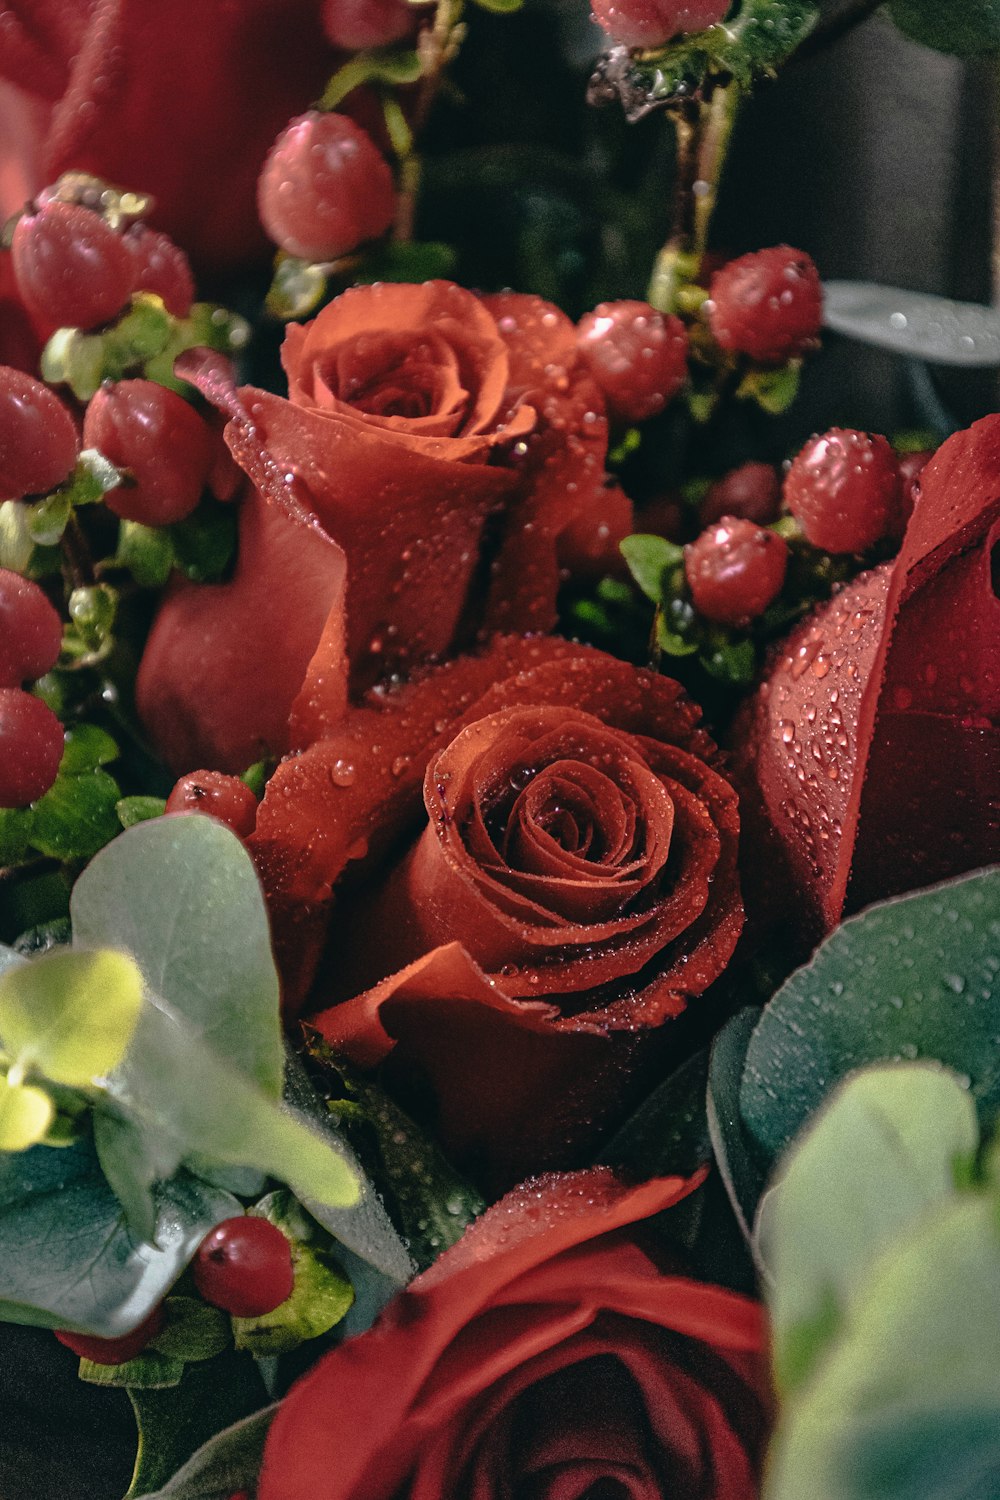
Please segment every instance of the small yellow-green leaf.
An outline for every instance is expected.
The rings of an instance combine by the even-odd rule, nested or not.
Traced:
[[[139,1017],[143,991],[142,975],[132,959],[111,949],[91,952],[52,951],[26,964],[8,969],[0,978],[0,1034],[5,1048],[23,1068],[35,1068],[54,1082],[80,1088],[111,1072],[123,1059]]]
[[[0,1077],[0,1151],[22,1151],[43,1139],[54,1117],[54,1106],[48,1094],[34,1086],[10,1082],[6,1077]]]
[[[354,1289],[332,1256],[322,1249],[300,1243],[293,1247],[295,1283],[291,1296],[271,1312],[255,1318],[232,1318],[232,1325],[237,1350],[246,1350],[258,1358],[290,1352],[304,1342],[326,1333],[345,1317],[354,1301]]]

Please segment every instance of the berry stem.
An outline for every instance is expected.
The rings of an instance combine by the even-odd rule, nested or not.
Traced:
[[[422,174],[422,162],[419,152],[419,141],[439,92],[447,66],[454,60],[464,38],[465,28],[461,23],[464,0],[437,0],[433,23],[419,33],[418,52],[421,63],[421,77],[409,121],[409,148],[401,155],[397,210],[393,230],[393,240],[404,243],[412,241]]]
[[[92,585],[96,578],[90,550],[82,528],[75,514],[70,514],[61,539],[61,547],[63,558],[63,571],[70,589]]]

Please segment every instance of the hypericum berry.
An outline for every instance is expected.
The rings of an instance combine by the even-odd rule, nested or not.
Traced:
[[[784,500],[809,543],[830,553],[863,553],[889,533],[899,504],[900,479],[895,455],[886,438],[850,429],[834,429],[811,439],[794,459],[784,480]]]
[[[184,251],[165,234],[139,222],[127,230],[122,241],[132,259],[134,280],[132,290],[154,293],[161,298],[168,312],[177,317],[186,317],[194,298],[194,281],[189,261]]]
[[[366,132],[345,115],[312,111],[291,121],[276,140],[264,164],[258,184],[258,205],[262,223],[272,239],[290,254],[312,262],[335,259],[382,235],[391,225],[395,210],[395,186],[389,165]]]
[[[891,535],[901,537],[905,531],[920,493],[920,476],[923,469],[934,455],[934,450],[922,450],[901,455],[898,459],[898,468],[900,483],[897,509],[890,530]]]
[[[763,364],[779,363],[804,351],[817,338],[822,318],[822,291],[817,267],[806,253],[784,245],[753,252],[730,262],[713,276],[706,308],[713,337],[725,351],[741,353]]]
[[[199,1248],[192,1266],[195,1284],[204,1300],[238,1317],[259,1317],[271,1312],[290,1297],[294,1284],[294,1273],[290,1242],[278,1227],[264,1218],[247,1215],[228,1219],[217,1225],[205,1238]]]
[[[91,399],[84,420],[85,445],[99,449],[115,466],[127,470],[134,480],[108,492],[104,500],[117,516],[149,526],[161,526],[181,521],[195,509],[206,482],[213,453],[212,432],[194,409],[179,395],[152,381],[129,380],[105,384]]]
[[[762,614],[778,595],[783,585],[788,561],[788,547],[780,536],[743,518],[725,517],[707,529],[685,549],[685,571],[695,608],[705,618],[718,623],[743,626]]]
[[[14,228],[11,246],[13,268],[19,290],[28,309],[47,326],[95,327],[110,321],[128,301],[133,287],[134,263],[120,236],[96,212],[80,205],[52,201],[22,215]]]
[[[237,777],[210,770],[203,770],[187,774],[178,780],[167,799],[165,811],[169,814],[197,812],[210,815],[226,825],[242,839],[254,832],[258,807],[257,799],[249,787]]]
[[[634,524],[637,532],[659,535],[670,541],[679,542],[684,535],[687,509],[681,496],[676,492],[669,491],[644,502]]]
[[[325,33],[333,45],[347,51],[357,51],[387,46],[408,36],[413,29],[415,18],[414,7],[406,0],[325,0],[322,10],[322,22]]]
[[[16,687],[27,681],[34,681],[52,668],[60,653],[62,637],[62,623],[57,612],[39,586],[35,583],[10,570],[0,569],[0,687]]]
[[[75,464],[79,448],[77,431],[67,410],[48,387],[30,376],[8,366],[0,366],[0,500],[21,498],[26,495],[47,493],[66,478]]]
[[[675,316],[661,314],[644,301],[624,300],[600,304],[581,319],[578,328],[578,348],[606,399],[609,413],[622,422],[641,422],[662,411],[687,380],[688,337],[683,323]]]
[[[679,34],[700,31],[722,20],[729,8],[730,0],[592,0],[593,18],[613,40],[627,47],[657,47]]]
[[[759,462],[748,462],[729,472],[710,486],[699,506],[698,514],[702,527],[708,527],[725,516],[737,517],[752,521],[759,525],[765,525],[777,519],[781,495],[781,483],[778,472],[773,465]]]
[[[116,1338],[105,1338],[55,1329],[55,1337],[78,1356],[97,1364],[114,1365],[125,1363],[137,1358],[162,1328],[164,1320],[163,1307],[160,1303],[140,1325],[129,1333]]]
[[[0,808],[24,807],[47,792],[55,780],[64,749],[63,726],[55,715],[40,699],[16,687],[2,687],[0,691]]]
[[[560,566],[577,578],[597,578],[626,572],[625,563],[620,550],[620,543],[635,530],[633,504],[617,481],[610,481],[605,485],[595,506],[565,529],[558,538],[558,558]]]

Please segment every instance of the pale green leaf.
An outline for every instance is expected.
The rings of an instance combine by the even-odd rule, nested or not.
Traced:
[[[53,1081],[72,1087],[87,1087],[110,1072],[120,1063],[138,1021],[142,1003],[142,974],[125,954],[106,951],[52,951],[20,966],[9,968],[0,978],[0,1033],[5,1049],[22,1069],[35,1069]]]

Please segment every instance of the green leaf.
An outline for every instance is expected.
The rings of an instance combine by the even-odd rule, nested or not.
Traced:
[[[970,57],[993,54],[1000,50],[1000,0],[949,0],[945,6],[938,0],[891,0],[888,8],[893,21],[906,36],[923,45],[944,53]]]
[[[756,367],[746,372],[735,392],[737,399],[755,401],[760,408],[771,415],[781,415],[788,409],[797,397],[801,382],[801,360],[795,360],[775,369]]]
[[[786,1391],[802,1383],[837,1332],[847,1310],[880,1253],[903,1240],[925,1212],[955,1191],[957,1165],[970,1161],[978,1146],[979,1132],[973,1102],[953,1074],[933,1064],[898,1064],[865,1069],[846,1080],[799,1136],[760,1205],[755,1233],[761,1257],[771,1274],[770,1306],[774,1365],[778,1387]]]
[[[33,806],[32,843],[39,852],[62,861],[90,858],[120,832],[116,808],[121,792],[117,782],[105,771],[98,769],[81,775],[59,774],[52,787]]]
[[[30,808],[0,809],[0,868],[11,866],[19,863],[25,858],[30,845],[33,814]]]
[[[414,282],[451,277],[455,271],[457,255],[450,245],[441,242],[389,241],[374,247],[366,257],[363,266],[356,278],[357,284],[367,284],[375,281]]]
[[[185,1366],[183,1361],[148,1348],[134,1359],[118,1364],[102,1364],[81,1358],[78,1372],[80,1380],[99,1386],[144,1390],[164,1389],[177,1386],[183,1377]]]
[[[251,1077],[270,1098],[280,1098],[283,1073],[278,980],[271,951],[268,920],[256,870],[244,846],[232,832],[214,820],[196,814],[144,821],[117,836],[82,872],[73,890],[71,909],[75,944],[85,947],[116,947],[132,955],[152,992],[185,1017],[190,1026],[226,1063]]]
[[[707,1121],[715,1157],[735,1214],[745,1237],[749,1242],[757,1204],[764,1186],[764,1173],[752,1150],[740,1113],[740,1091],[747,1049],[760,1015],[757,1009],[749,1007],[739,1012],[718,1033],[711,1048],[707,1100]]]
[[[133,1487],[136,1500],[231,1500],[232,1495],[241,1490],[251,1492],[259,1476],[268,1430],[280,1404],[275,1403],[219,1432],[200,1447],[160,1490],[142,1495]]]
[[[511,14],[523,8],[524,0],[474,0],[475,4],[485,11],[497,14]]]
[[[28,534],[33,542],[44,546],[53,545],[59,542],[64,532],[72,511],[72,503],[68,493],[60,489],[43,499],[26,506],[26,512]]]
[[[657,1175],[688,1174],[713,1159],[706,1112],[707,1054],[703,1051],[686,1061],[651,1093],[624,1125],[602,1149],[597,1160],[640,1181]]]
[[[746,637],[732,641],[701,654],[702,663],[709,674],[719,680],[733,686],[744,687],[753,682],[757,668],[757,655],[752,639]]]
[[[5,1049],[23,1070],[35,1069],[51,1080],[72,1087],[87,1087],[119,1065],[137,1025],[142,1003],[142,974],[126,955],[111,951],[83,952],[54,951],[7,970],[0,978],[0,1034]]]
[[[330,78],[318,107],[324,111],[333,111],[356,88],[365,83],[379,83],[395,86],[418,82],[422,73],[422,64],[416,52],[410,49],[386,49],[358,52]]]
[[[106,494],[121,485],[123,477],[122,472],[96,449],[85,449],[80,453],[68,487],[71,503],[78,506],[96,503]]]
[[[0,503],[0,567],[24,574],[30,563],[35,544],[31,538],[29,526],[30,518],[29,507],[20,501],[6,500]]]
[[[216,581],[223,575],[236,549],[237,524],[234,507],[206,498],[190,516],[169,528],[176,564],[188,579],[197,582]]]
[[[10,1321],[77,1330],[108,1338],[120,1337],[142,1322],[174,1283],[209,1230],[241,1208],[237,1200],[184,1174],[157,1190],[158,1218],[154,1243],[143,1243],[127,1231],[119,1204],[104,1177],[91,1143],[83,1141],[60,1149],[39,1145],[25,1152],[0,1155],[0,1316]]]
[[[98,390],[104,377],[104,346],[100,335],[87,334],[76,328],[60,328],[50,337],[42,352],[40,364],[42,378],[51,385],[68,384],[79,401],[87,402]]]
[[[164,528],[151,528],[134,521],[122,520],[119,526],[118,544],[114,561],[115,565],[128,569],[140,587],[160,588],[167,582],[174,563],[174,548],[169,531]]]
[[[115,621],[118,604],[118,592],[105,583],[76,587],[70,594],[67,607],[70,618],[80,638],[91,651],[97,651],[110,637]]]
[[[151,1343],[150,1348],[162,1354],[186,1363],[202,1361],[216,1356],[229,1346],[231,1339],[230,1321],[222,1311],[194,1297],[174,1296],[167,1298],[164,1307],[164,1325]]]
[[[44,1138],[55,1116],[54,1104],[48,1094],[35,1086],[12,1082],[0,1074],[0,1152],[20,1152],[36,1144]]]
[[[66,730],[64,742],[64,749],[59,769],[63,775],[79,775],[96,769],[118,759],[120,752],[117,743],[107,732],[93,724],[78,724]]]
[[[819,948],[810,963],[791,976],[766,1007],[749,1043],[740,1091],[739,1116],[763,1162],[769,1164],[785,1148],[839,1080],[858,1067],[876,1061],[929,1059],[941,1062],[967,1080],[984,1128],[990,1126],[1000,1107],[1000,1030],[996,1022],[1000,928],[1000,869],[980,872],[875,906],[843,923]]]
[[[663,598],[665,574],[683,563],[683,548],[656,534],[632,534],[621,541],[620,550],[636,583],[645,595],[655,604],[659,605]]]
[[[327,290],[327,274],[321,266],[291,256],[283,256],[277,262],[272,282],[266,297],[266,309],[274,316],[285,321],[305,318],[320,304]]]
[[[254,1318],[232,1318],[236,1348],[246,1350],[259,1359],[289,1352],[305,1342],[326,1333],[344,1318],[354,1300],[353,1288],[334,1258],[320,1241],[319,1229],[289,1192],[272,1193],[251,1211],[277,1225],[291,1240],[295,1281],[291,1296],[270,1313]]]
[[[996,1331],[1000,1324],[1000,1205],[993,1196],[966,1194],[952,1197],[922,1220],[913,1234],[883,1254],[851,1304],[837,1345],[818,1365],[813,1377],[785,1407],[769,1457],[765,1500],[910,1500],[995,1500],[1000,1493],[1000,1380],[996,1355]]]
[[[116,812],[123,829],[129,829],[137,824],[164,815],[166,804],[165,798],[138,795],[120,799],[116,805]]]

